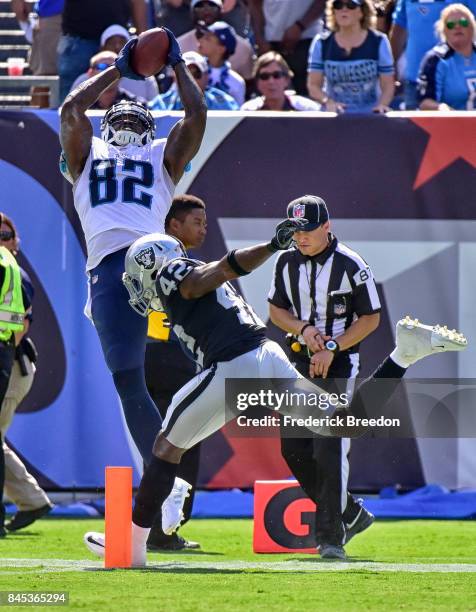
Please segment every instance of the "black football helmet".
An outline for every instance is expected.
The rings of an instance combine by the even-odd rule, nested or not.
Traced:
[[[101,136],[104,141],[119,146],[125,146],[130,144],[141,146],[149,143],[154,139],[155,133],[155,124],[152,115],[148,109],[140,103],[133,101],[122,100],[108,109],[103,118],[101,124]]]

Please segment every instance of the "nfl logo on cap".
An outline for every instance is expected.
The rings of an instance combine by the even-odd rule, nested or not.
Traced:
[[[293,217],[296,218],[304,218],[305,216],[305,205],[303,204],[295,204],[293,208]]]

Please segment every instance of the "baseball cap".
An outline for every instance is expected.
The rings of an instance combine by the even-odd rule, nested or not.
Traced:
[[[203,32],[211,32],[218,38],[220,42],[226,49],[229,55],[233,55],[236,49],[237,39],[236,32],[232,26],[222,21],[217,21],[207,26],[207,25],[202,24],[197,28]]]
[[[108,39],[114,36],[119,36],[123,37],[128,41],[130,40],[131,36],[126,28],[118,24],[113,24],[104,30],[101,35],[100,40],[100,46],[103,47]]]
[[[301,231],[311,231],[319,227],[330,219],[326,203],[323,199],[317,196],[309,195],[305,195],[290,202],[287,207],[287,216],[291,219],[305,219],[307,222]]]
[[[210,2],[217,5],[218,7],[223,8],[223,4],[222,0],[207,0]],[[204,0],[192,0],[191,4],[191,8],[193,9],[195,5]]]
[[[197,52],[193,51],[189,51],[184,53],[183,53],[182,57],[187,67],[188,66],[194,64],[199,68],[202,73],[206,73],[208,69],[206,58]]]

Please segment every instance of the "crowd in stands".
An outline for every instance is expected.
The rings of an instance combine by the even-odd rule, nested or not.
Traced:
[[[103,0],[39,0],[30,56],[30,68],[34,75],[59,75],[61,100],[81,82],[112,64],[118,52],[130,37],[156,25],[169,27],[178,38],[187,65],[204,92],[209,110],[248,110],[328,111],[343,113],[384,113],[391,109],[453,110],[474,110],[476,102],[476,0],[453,3],[449,0]],[[97,108],[105,108],[120,98],[138,99],[156,110],[180,110],[182,106],[172,75],[165,71],[142,82],[123,79],[98,101]],[[28,23],[31,4],[23,0],[10,0],[20,24]]]

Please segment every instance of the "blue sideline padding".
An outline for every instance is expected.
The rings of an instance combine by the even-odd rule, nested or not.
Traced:
[[[476,491],[451,492],[439,485],[429,485],[406,494],[399,494],[396,488],[389,487],[382,490],[379,498],[373,497],[364,498],[365,507],[380,519],[476,519]],[[253,514],[253,493],[234,489],[219,491],[196,491],[192,518],[251,518]],[[83,518],[100,517],[104,515],[104,500],[97,499],[90,502],[86,502],[56,505],[52,512],[48,515],[60,518],[72,517]],[[9,504],[6,509],[10,515],[16,511],[15,506]]]

